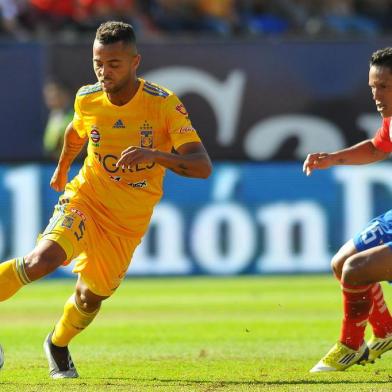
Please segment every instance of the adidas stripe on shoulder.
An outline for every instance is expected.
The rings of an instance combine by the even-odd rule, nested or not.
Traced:
[[[153,83],[146,81],[144,82],[143,91],[151,95],[160,97],[165,98],[169,96],[170,95],[170,91],[154,83]]]
[[[77,94],[77,96],[82,96],[91,94],[97,92],[102,91],[102,87],[101,87],[100,83],[97,83],[93,85],[87,85],[80,88]]]

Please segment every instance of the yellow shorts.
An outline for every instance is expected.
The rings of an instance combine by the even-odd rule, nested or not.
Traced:
[[[76,258],[73,273],[78,273],[91,291],[99,296],[110,296],[120,284],[128,269],[135,248],[139,245],[141,238],[126,238],[117,236],[103,228],[79,206],[74,206],[70,203],[56,205],[53,215],[43,234],[39,237],[39,241],[45,239],[57,242],[64,250],[67,256],[66,265]]]

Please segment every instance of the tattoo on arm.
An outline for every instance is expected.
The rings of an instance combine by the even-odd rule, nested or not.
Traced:
[[[71,153],[78,153],[83,145],[84,144],[72,143],[68,143],[66,146],[66,152]]]
[[[191,175],[187,173],[188,168],[187,166],[183,164],[179,164],[178,167],[169,168],[177,174],[187,177],[191,177]]]

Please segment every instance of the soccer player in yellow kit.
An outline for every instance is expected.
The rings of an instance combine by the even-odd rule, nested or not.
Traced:
[[[51,378],[72,378],[79,377],[67,347],[72,338],[89,325],[98,312],[102,301],[110,296],[120,284],[127,270],[133,253],[147,229],[154,207],[162,195],[162,183],[166,168],[186,177],[206,178],[210,175],[212,167],[209,157],[189,119],[186,109],[171,91],[137,77],[136,72],[141,59],[137,51],[133,28],[129,24],[111,21],[104,23],[98,28],[93,47],[93,64],[98,83],[83,87],[78,91],[75,101],[75,112],[73,120],[66,129],[63,149],[51,181],[52,188],[59,192],[64,191],[57,204],[52,218],[33,251],[26,256],[0,263],[0,300],[7,299],[23,286],[48,274],[58,267],[76,259],[74,271],[78,276],[75,292],[65,304],[63,314],[44,342],[44,349],[49,362]],[[68,172],[72,162],[88,139],[88,155],[78,175],[68,183]]]

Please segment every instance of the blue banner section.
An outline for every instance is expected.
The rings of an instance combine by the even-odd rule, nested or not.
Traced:
[[[373,51],[391,44],[383,40],[347,41],[260,40],[236,41],[204,41],[199,39],[191,42],[173,41],[140,43],[142,62],[139,71],[141,77],[164,86],[175,92],[183,102],[211,157],[215,160],[251,160],[257,162],[302,161],[309,151],[335,151],[373,136],[382,122],[374,104],[368,84],[368,62]],[[54,42],[47,45],[27,43],[0,44],[1,77],[2,87],[0,92],[2,128],[8,143],[0,143],[0,162],[18,162],[43,161],[45,156],[42,146],[44,130],[50,113],[59,119],[59,111],[49,113],[43,98],[44,78],[53,77],[69,88],[74,94],[83,85],[96,83],[91,60],[91,42],[72,44]]]
[[[0,145],[0,160],[4,161],[17,160],[27,160],[42,157],[42,141],[45,122],[45,109],[42,94],[45,66],[45,58],[44,49],[40,44],[26,43],[11,44],[0,43],[0,60],[1,68],[0,79],[2,88],[0,90],[0,109],[2,133],[7,142]]]
[[[389,209],[392,201],[391,164],[387,163],[360,167],[338,167],[325,171],[315,172],[310,178],[303,175],[300,164],[234,164],[223,163],[214,165],[214,174],[207,180],[185,179],[168,171],[165,182],[165,194],[160,204],[156,207],[148,232],[135,254],[128,274],[137,275],[172,275],[205,274],[222,275],[315,272],[328,271],[330,259],[339,247],[365,225],[374,216]],[[2,260],[28,253],[34,246],[38,233],[44,229],[59,195],[48,187],[54,169],[53,165],[1,165],[0,170],[0,256]],[[71,275],[71,267],[59,269],[53,276]],[[76,167],[71,171],[71,177],[78,171]]]

